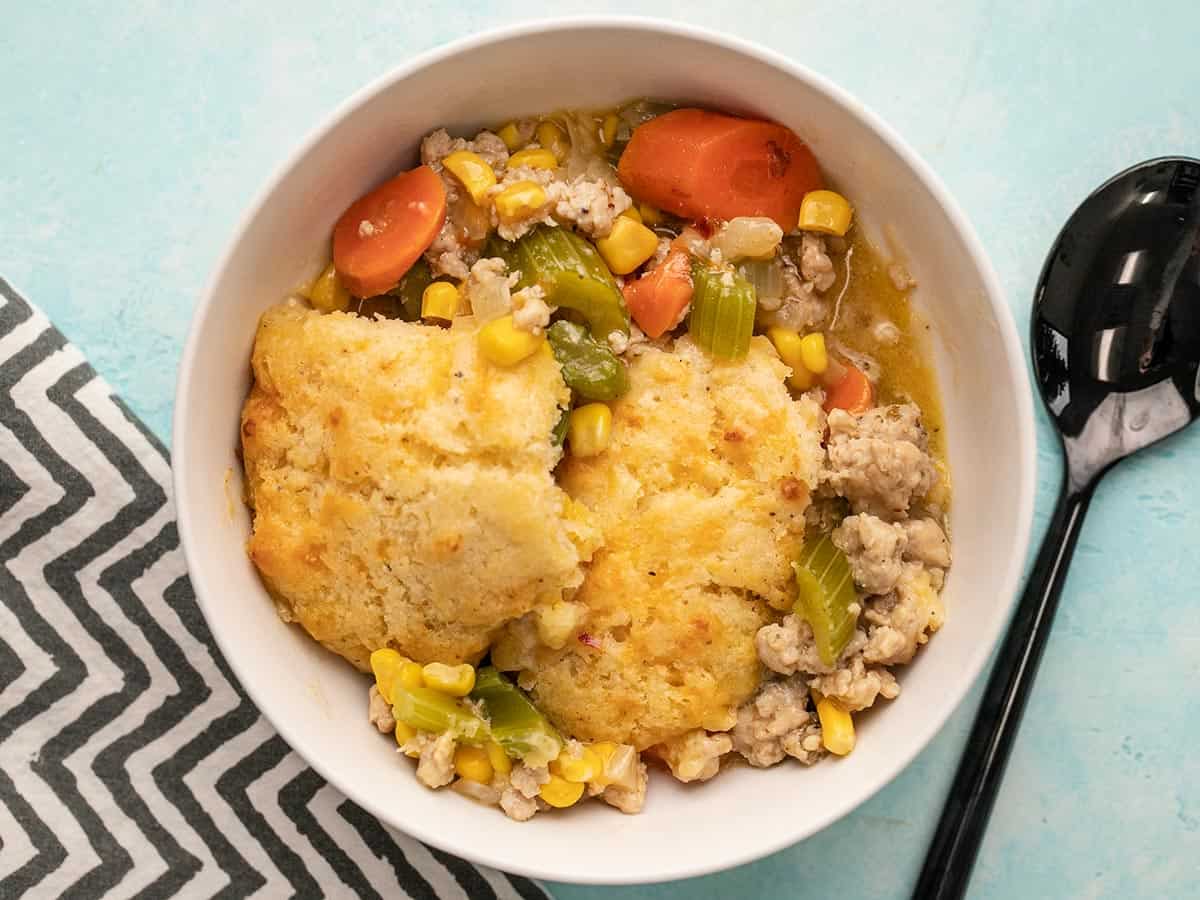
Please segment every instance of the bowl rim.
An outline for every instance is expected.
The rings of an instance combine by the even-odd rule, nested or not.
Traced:
[[[1030,543],[1037,469],[1034,413],[1025,355],[1012,314],[997,275],[972,224],[932,168],[889,124],[847,91],[795,60],[750,40],[720,33],[705,27],[655,17],[624,15],[569,15],[533,19],[487,30],[420,52],[364,85],[330,111],[275,168],[244,210],[209,275],[193,313],[179,367],[172,424],[172,476],[179,535],[195,597],[216,644],[239,683],[260,712],[304,762],[356,804],[389,825],[422,842],[475,863],[526,877],[582,884],[649,884],[643,875],[623,876],[620,871],[578,875],[563,867],[516,864],[492,854],[486,847],[457,846],[449,835],[420,821],[397,823],[383,803],[373,796],[346,789],[324,761],[308,759],[298,748],[306,745],[302,735],[274,717],[261,702],[241,662],[230,650],[229,636],[213,623],[199,559],[194,558],[187,485],[189,418],[184,400],[189,394],[199,339],[212,312],[215,291],[248,229],[295,166],[353,111],[384,90],[425,67],[487,45],[539,33],[615,29],[642,30],[711,44],[755,59],[828,96],[896,153],[934,198],[964,242],[972,264],[980,274],[1000,332],[1007,367],[1005,388],[1015,394],[1021,478],[1016,492],[1017,534],[990,613],[982,627],[986,640],[977,643],[963,672],[965,676],[946,688],[951,702],[925,721],[907,752],[895,757],[885,775],[861,793],[826,808],[802,829],[767,832],[759,845],[716,860],[696,859],[666,865],[652,880],[663,881],[702,876],[755,861],[809,838],[855,810],[900,775],[943,727],[975,683],[1005,631],[1015,602]]]

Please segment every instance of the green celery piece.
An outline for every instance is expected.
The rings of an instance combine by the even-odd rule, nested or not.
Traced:
[[[697,260],[693,265],[694,290],[688,327],[689,333],[698,346],[715,356],[727,359],[741,359],[747,354],[753,330],[757,303],[753,286],[745,279],[731,270],[715,269]]]
[[[586,400],[611,401],[625,393],[629,386],[626,367],[606,344],[593,338],[584,326],[561,319],[547,329],[548,342],[561,369],[562,376],[567,386]]]
[[[516,267],[521,273],[519,288],[540,285],[546,293],[546,302],[554,306],[578,311],[588,323],[592,334],[603,340],[614,331],[628,336],[630,330],[629,317],[622,294],[613,277],[594,246],[578,235],[562,227],[539,226],[515,243]]]
[[[482,703],[490,722],[491,735],[509,756],[518,758],[531,767],[544,766],[557,757],[563,745],[562,738],[545,717],[513,683],[491,665],[477,670],[476,683],[469,697]]]
[[[482,742],[487,738],[488,728],[485,722],[452,697],[430,688],[407,688],[398,684],[393,687],[393,714],[395,718],[418,730],[437,733],[451,731],[461,740],[474,743]]]
[[[851,610],[858,601],[849,564],[845,556],[833,543],[829,535],[824,533],[818,540],[805,542],[797,562],[793,564],[798,588],[798,600],[794,611],[807,621],[812,628],[819,656],[826,665],[833,666],[853,634],[857,623],[858,613]]]
[[[562,413],[558,422],[552,430],[551,435],[551,442],[554,447],[562,447],[564,443],[569,427],[571,409],[562,409]]]
[[[504,240],[494,233],[486,241],[480,258],[499,258],[505,261],[510,272],[514,271],[520,267],[515,243]]]

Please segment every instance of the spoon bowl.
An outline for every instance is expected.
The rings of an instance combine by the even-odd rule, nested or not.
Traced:
[[[1049,253],[1034,296],[1031,343],[1037,384],[1063,444],[1066,469],[1058,502],[1026,588],[1000,651],[914,893],[921,900],[946,900],[963,897],[1047,638],[1088,504],[1099,478],[1118,461],[1188,426],[1200,413],[1200,160],[1174,156],[1147,161],[1122,172],[1096,189],[1068,220]]]

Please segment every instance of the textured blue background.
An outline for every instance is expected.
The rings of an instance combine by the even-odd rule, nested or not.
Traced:
[[[529,3],[470,1],[454,4],[268,0],[231,9],[180,2],[28,4],[5,0],[0,49],[0,272],[39,304],[164,439],[168,438],[175,370],[193,304],[215,258],[244,206],[275,164],[347,94],[418,50],[531,14]],[[884,2],[763,0],[717,8],[666,0],[658,5],[612,3],[602,11],[670,15],[757,40],[834,78],[891,122],[939,172],[981,232],[1023,333],[1035,278],[1051,239],[1076,203],[1108,175],[1143,158],[1172,152],[1200,156],[1200,9],[1194,0],[1170,2]],[[1110,475],[1093,505],[1045,662],[973,881],[972,897],[1196,897],[1200,878],[1200,618],[1196,607],[1199,430],[1154,449]],[[617,890],[554,886],[559,898],[904,897],[911,889],[977,699],[978,688],[947,728],[902,776],[854,814],[808,841],[751,866],[694,882]],[[1044,524],[1059,478],[1059,454],[1043,418],[1040,427],[1038,534]],[[598,13],[598,5],[560,0],[554,13]]]

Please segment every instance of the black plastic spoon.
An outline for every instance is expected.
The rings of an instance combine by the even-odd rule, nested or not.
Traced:
[[[1119,174],[1090,194],[1061,231],[1045,263],[1034,298],[1031,341],[1035,373],[1047,411],[1059,430],[1065,454],[1065,479],[1049,528],[995,664],[913,897],[919,900],[946,900],[963,897],[1045,644],[1073,551],[1095,486],[1106,471],[1123,458],[1189,425],[1200,413],[1200,159],[1173,157],[1148,161]]]

